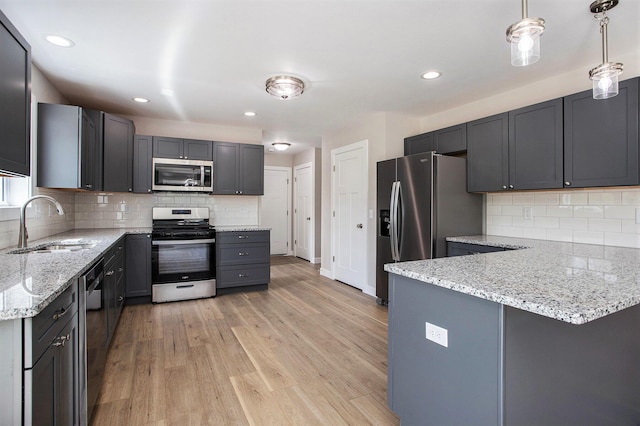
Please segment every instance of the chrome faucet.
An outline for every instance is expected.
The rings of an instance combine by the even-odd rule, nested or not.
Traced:
[[[59,215],[64,215],[65,213],[64,209],[58,201],[52,197],[44,195],[37,195],[28,199],[22,206],[20,212],[20,228],[19,233],[18,248],[26,248],[27,244],[28,234],[26,226],[26,208],[28,204],[37,199],[44,199],[54,204],[56,208]]]

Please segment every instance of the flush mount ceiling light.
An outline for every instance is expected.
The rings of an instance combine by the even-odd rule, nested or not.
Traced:
[[[545,21],[541,18],[528,18],[528,5],[527,0],[522,0],[522,19],[508,27],[506,31],[506,39],[511,45],[511,64],[514,66],[526,66],[534,63],[538,61],[540,57],[540,37],[543,33],[545,28]]]
[[[426,72],[420,77],[427,80],[430,80],[438,78],[442,75],[442,73],[438,71],[429,71],[427,72]]]
[[[291,145],[290,143],[282,142],[274,142],[276,143],[272,143],[272,145],[275,149],[279,151],[283,151],[287,150],[290,146]]]
[[[149,103],[150,101],[148,99],[140,97],[133,97],[132,100],[139,103]]]
[[[589,77],[592,81],[593,85],[593,99],[605,99],[616,96],[619,92],[618,83],[618,77],[623,71],[623,64],[608,62],[608,48],[607,27],[610,19],[606,16],[606,12],[614,7],[618,4],[618,0],[597,0],[590,4],[590,11],[595,14],[595,18],[599,23],[602,36],[602,63],[589,71]]]
[[[48,42],[59,47],[70,47],[74,46],[74,42],[71,40],[67,38],[61,36],[55,35],[46,35],[45,38]]]
[[[281,75],[283,76],[276,76],[269,78],[266,82],[266,92],[282,100],[288,100],[296,97],[300,95],[304,92],[304,85],[303,81],[295,77]]]

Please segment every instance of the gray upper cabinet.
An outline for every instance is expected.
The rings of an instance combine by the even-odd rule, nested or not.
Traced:
[[[4,14],[0,10],[0,112],[0,135],[2,135],[0,146],[0,171],[5,174],[30,176],[30,136],[31,114],[31,51],[30,46]]]
[[[533,189],[544,189],[563,188],[563,99],[558,98],[550,101],[522,108],[509,112],[509,188],[518,190]]]
[[[638,78],[622,81],[619,85],[619,94],[615,97],[603,100],[593,100],[591,90],[565,97],[564,105],[564,187],[589,187],[627,185],[638,185],[639,181],[638,145],[639,141],[638,126],[639,115],[638,104]]]
[[[409,155],[426,152],[432,151],[436,151],[436,147],[433,135],[433,132],[427,133],[410,137],[404,139],[404,156]]]
[[[264,195],[264,149],[262,145],[240,144],[225,142],[214,142],[214,147],[213,158],[214,162],[213,179],[213,194],[222,195]]]
[[[467,191],[472,192],[480,192],[497,191],[508,189],[508,112],[467,123]]]
[[[133,193],[148,193],[152,192],[152,136],[142,135],[136,134],[134,138],[134,153],[133,158],[134,162],[133,173]]]
[[[435,151],[441,154],[447,154],[460,153],[467,150],[467,140],[466,123],[461,124],[438,130],[406,138],[404,141],[404,155],[409,155],[431,151]]]
[[[102,131],[103,155],[103,190],[114,192],[133,192],[133,141],[135,132],[135,128],[132,121],[103,112]]]
[[[53,188],[84,189],[89,190],[100,189],[95,183],[96,156],[99,149],[96,140],[96,129],[89,115],[82,108],[75,106],[38,103],[38,162],[37,186]]]
[[[213,146],[212,141],[187,139],[167,137],[153,136],[153,156],[157,158],[189,159],[196,160],[204,160],[211,161],[212,157],[212,152]]]
[[[467,123],[468,160],[467,164],[468,176],[468,192],[484,192],[509,190],[562,188],[562,170],[563,125],[562,98],[549,101]]]
[[[463,152],[467,150],[467,138],[466,123],[465,123],[435,131],[433,134],[435,149],[439,154],[449,154]]]

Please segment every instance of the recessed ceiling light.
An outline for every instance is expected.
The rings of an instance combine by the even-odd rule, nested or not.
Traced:
[[[252,117],[256,116],[256,113],[251,111],[248,111],[243,114],[248,117]]]
[[[45,38],[48,42],[57,46],[62,47],[70,47],[74,46],[74,42],[71,40],[67,38],[61,36],[55,35],[46,35]]]
[[[437,71],[427,71],[429,72],[425,72],[421,77],[424,79],[429,80],[439,78],[442,74],[441,72]]]
[[[151,102],[148,99],[140,97],[133,97],[132,100],[139,103],[146,103]]]

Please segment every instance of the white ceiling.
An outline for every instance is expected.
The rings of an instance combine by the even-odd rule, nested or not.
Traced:
[[[204,0],[0,0],[0,8],[31,44],[34,62],[71,103],[121,114],[256,128],[262,129],[264,145],[278,139],[291,142],[294,147],[320,146],[322,135],[345,126],[371,112],[394,112],[421,117],[579,67],[585,68],[585,90],[590,87],[586,72],[601,61],[600,35],[586,0],[529,0],[529,16],[545,18],[548,26],[542,38],[542,59],[531,67],[517,68],[510,66],[509,47],[505,40],[505,28],[521,18],[521,0],[379,0],[294,0],[290,1]],[[640,0],[623,0],[609,13],[609,60],[640,50]],[[266,94],[264,84],[268,77],[284,73],[300,77],[307,86],[301,98],[283,102]],[[73,48],[58,48],[43,41],[46,34],[62,35],[76,42]],[[421,80],[420,75],[431,68],[443,71],[443,77],[434,81]],[[137,95],[151,100],[150,104],[136,104],[130,100]],[[244,117],[244,111],[256,111],[257,117]],[[162,95],[162,89],[172,89],[174,96]]]

